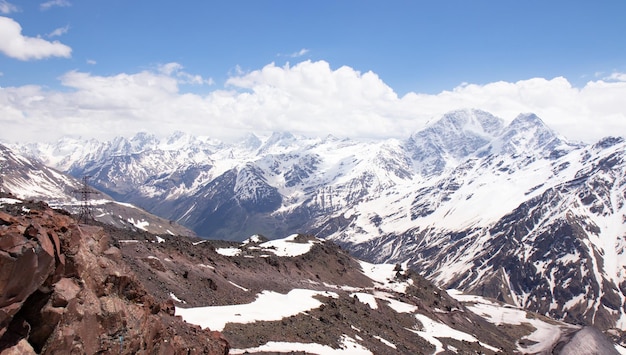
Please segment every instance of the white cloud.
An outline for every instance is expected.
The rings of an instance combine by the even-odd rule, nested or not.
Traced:
[[[169,76],[173,76],[177,78],[179,84],[187,84],[202,85],[204,84],[211,85],[215,84],[212,78],[205,79],[201,76],[196,74],[191,74],[183,70],[183,66],[181,64],[174,62],[169,63],[158,66],[158,70],[159,72]]]
[[[66,25],[66,26],[59,28],[56,29],[47,35],[47,37],[52,37],[61,36],[65,34],[69,31],[69,25]]]
[[[6,55],[20,60],[41,59],[54,56],[59,57],[70,57],[72,51],[70,47],[57,41],[52,42],[36,37],[27,37],[22,35],[22,29],[20,25],[11,18],[0,16],[0,51]]]
[[[305,61],[295,65],[278,66],[270,64],[258,70],[232,75],[224,87],[205,95],[182,92],[179,85],[194,82],[198,76],[184,72],[180,63],[167,63],[153,71],[105,76],[73,71],[61,76],[61,83],[68,89],[55,91],[36,86],[0,88],[0,119],[3,127],[0,140],[52,140],[59,137],[50,135],[50,127],[55,127],[55,134],[69,134],[110,138],[116,135],[130,135],[143,130],[165,135],[177,130],[229,140],[249,132],[291,131],[312,136],[336,135],[363,138],[403,138],[424,127],[426,123],[451,110],[462,108],[481,108],[509,121],[522,112],[535,112],[551,127],[570,139],[591,142],[608,135],[626,135],[626,82],[613,80],[590,81],[582,88],[573,87],[567,79],[560,77],[550,79],[536,78],[514,82],[496,82],[483,85],[465,84],[436,95],[413,93],[400,97],[373,72],[361,73],[347,66],[333,69],[324,61]],[[622,78],[623,74],[616,73],[610,77]]]
[[[97,64],[97,61],[96,61],[92,59],[87,59],[86,63],[90,65],[93,65]]]
[[[289,56],[293,58],[296,58],[301,57],[309,53],[309,49],[304,48],[299,51],[291,54]]]
[[[0,13],[5,14],[9,14],[15,12],[17,12],[19,9],[14,5],[10,3],[5,0],[0,0]]]
[[[603,79],[603,80],[608,81],[619,81],[626,82],[626,73],[612,73],[612,74],[604,78]]]
[[[67,7],[71,6],[71,3],[67,0],[52,0],[40,4],[40,9],[43,10],[47,10],[53,7]]]

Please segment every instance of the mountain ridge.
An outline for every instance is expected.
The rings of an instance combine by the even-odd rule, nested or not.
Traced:
[[[441,286],[454,285],[563,319],[570,318],[605,329],[626,327],[621,320],[626,311],[624,277],[619,268],[626,266],[620,243],[626,236],[624,202],[626,195],[623,173],[625,144],[622,137],[606,138],[590,146],[566,141],[533,114],[522,114],[506,126],[502,120],[478,109],[451,112],[406,139],[375,142],[298,137],[284,132],[275,134],[271,140],[248,137],[249,143],[227,145],[200,138],[189,145],[177,145],[177,150],[162,148],[100,159],[76,159],[71,172],[76,175],[92,175],[94,183],[120,193],[119,197],[149,210],[158,211],[195,229],[199,235],[222,239],[241,240],[256,232],[272,237],[305,231],[335,241],[357,255],[375,262],[408,262]],[[549,268],[568,276],[567,260],[539,258],[565,237],[572,239],[564,247],[569,258],[587,266],[577,276],[585,281],[558,286]],[[581,296],[588,300],[588,305],[582,306]],[[508,234],[520,236],[508,241]],[[518,277],[521,269],[527,278]],[[160,166],[152,172],[148,167]]]

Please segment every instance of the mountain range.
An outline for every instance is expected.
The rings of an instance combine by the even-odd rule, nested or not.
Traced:
[[[332,137],[310,138],[279,131],[268,137],[248,136],[240,142],[230,144],[178,132],[164,139],[145,133],[104,142],[66,137],[58,142],[12,145],[11,149],[76,178],[88,175],[94,187],[121,202],[130,203],[186,227],[206,238],[241,241],[256,233],[272,238],[303,232],[334,241],[356,256],[372,262],[405,263],[439,286],[490,297],[561,320],[579,324],[593,324],[601,329],[622,332],[626,327],[626,259],[624,255],[626,232],[626,193],[625,140],[620,137],[608,137],[594,144],[572,143],[548,127],[535,114],[521,114],[510,123],[481,110],[453,111],[406,138],[369,142]]]

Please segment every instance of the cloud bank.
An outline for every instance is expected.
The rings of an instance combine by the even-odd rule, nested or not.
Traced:
[[[362,73],[347,66],[334,69],[325,61],[304,61],[295,65],[278,66],[272,63],[258,70],[232,74],[223,87],[202,95],[183,91],[184,84],[209,85],[213,81],[183,71],[179,63],[169,63],[154,69],[130,74],[125,73],[109,76],[99,76],[77,71],[68,72],[59,79],[65,90],[52,90],[33,85],[29,86],[0,88],[0,123],[3,127],[0,139],[7,141],[54,140],[65,134],[108,139],[118,135],[129,136],[141,130],[166,135],[178,130],[225,140],[235,139],[249,132],[264,133],[275,131],[289,131],[310,136],[324,136],[328,134],[344,137],[376,139],[385,138],[404,138],[449,111],[462,108],[480,108],[509,121],[520,113],[535,112],[550,126],[570,140],[593,142],[607,135],[626,135],[626,75],[618,73],[588,83],[582,88],[573,87],[567,79],[560,77],[550,79],[536,78],[514,82],[497,82],[481,85],[464,83],[450,90],[435,94],[410,93],[400,97],[374,72]]]
[[[72,51],[70,47],[57,41],[50,42],[38,37],[28,37],[22,35],[22,28],[19,23],[8,17],[0,16],[0,52],[4,53],[6,56],[21,60],[42,59],[50,57],[70,57]]]

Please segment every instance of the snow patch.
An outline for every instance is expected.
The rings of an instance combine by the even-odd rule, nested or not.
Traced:
[[[183,300],[182,300],[175,295],[174,293],[170,292],[169,295],[171,299],[177,302],[182,303],[187,303]]]
[[[369,355],[373,354],[371,351],[361,345],[355,340],[346,335],[343,335],[340,347],[339,349],[335,349],[329,346],[313,343],[278,342],[269,342],[256,348],[238,349],[230,349],[230,354],[242,354],[262,352],[286,353],[301,352],[314,354],[335,355],[351,354],[356,355]]]
[[[376,299],[377,298],[372,295],[367,293],[354,293],[349,296],[351,297],[357,297],[358,301],[362,303],[366,304],[372,309],[378,309],[378,305]]]
[[[323,303],[315,298],[315,296],[321,296],[338,298],[337,294],[333,292],[311,290],[305,289],[294,289],[286,294],[282,294],[271,291],[264,291],[257,295],[256,300],[249,304],[187,308],[176,307],[176,315],[180,315],[186,322],[213,330],[222,331],[227,323],[253,323],[257,321],[275,321],[301,313],[318,307]]]
[[[230,257],[239,255],[241,254],[241,250],[238,248],[232,247],[228,247],[230,248],[218,248],[217,247],[216,252],[221,255]]]
[[[237,284],[231,281],[228,281],[230,284],[246,292],[247,292],[249,291],[250,290]]]
[[[411,279],[401,282],[395,280],[396,271],[394,271],[396,266],[392,264],[371,264],[363,261],[359,261],[365,275],[382,286],[390,290],[401,293],[405,293],[408,286],[412,285],[412,281]]]
[[[273,240],[260,244],[264,251],[269,251],[273,253],[278,256],[285,257],[292,257],[301,255],[305,254],[310,251],[311,247],[315,244],[321,243],[319,240],[311,240],[305,243],[296,242],[295,240],[298,236],[296,233],[285,238]]]
[[[406,329],[417,334],[432,344],[436,347],[435,353],[437,353],[445,351],[443,344],[436,338],[450,338],[470,342],[479,342],[484,347],[494,351],[495,352],[499,352],[498,348],[480,342],[472,335],[454,329],[445,324],[433,320],[422,314],[416,314],[415,316],[423,326],[423,330],[416,331],[418,330]]]

